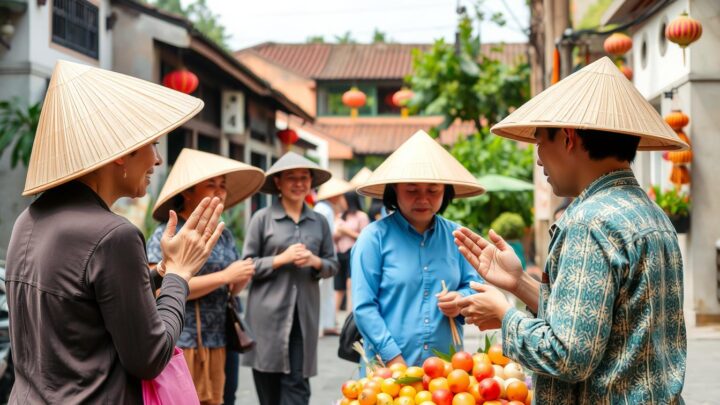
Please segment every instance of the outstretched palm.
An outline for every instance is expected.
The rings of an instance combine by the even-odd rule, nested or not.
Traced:
[[[462,254],[487,282],[508,291],[512,291],[516,288],[523,273],[522,264],[512,248],[498,235],[491,230],[489,236],[492,243],[464,227],[453,233],[455,237],[455,242]]]

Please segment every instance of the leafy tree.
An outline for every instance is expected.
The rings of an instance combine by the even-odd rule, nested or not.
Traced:
[[[306,39],[306,43],[311,44],[321,44],[325,43],[325,41],[324,36],[320,35],[316,36],[311,36]]]
[[[508,66],[493,58],[494,49],[489,55],[481,55],[479,34],[473,34],[472,19],[466,15],[460,21],[458,27],[458,43],[453,45],[439,39],[427,52],[414,51],[413,74],[406,79],[415,94],[409,106],[415,112],[445,116],[444,123],[431,131],[434,136],[457,120],[472,121],[475,125],[475,132],[461,137],[449,150],[476,178],[488,174],[500,174],[531,181],[534,155],[532,146],[519,146],[516,142],[492,135],[488,129],[507,115],[509,110],[524,103],[529,97],[529,67],[526,62]],[[503,212],[515,212],[521,214],[526,223],[532,223],[532,194],[528,192],[493,192],[474,198],[458,200],[449,206],[445,214],[449,218],[477,230],[486,231],[492,221]],[[496,14],[489,18],[497,24],[503,22]],[[485,16],[478,10],[474,18],[484,20]]]
[[[179,0],[155,0],[151,3],[160,9],[183,16],[193,23],[194,27],[204,35],[228,51],[227,40],[232,36],[226,33],[226,27],[219,22],[219,15],[213,13],[208,6],[205,0],[196,0],[185,8],[183,8]]]
[[[36,130],[38,125],[42,106],[42,101],[31,105],[27,105],[17,98],[10,101],[0,101],[0,158],[13,144],[11,155],[11,168],[15,168],[21,161],[26,168],[29,163]]]
[[[387,33],[381,31],[377,28],[375,28],[373,33],[372,42],[373,43],[375,44],[380,43],[386,43],[390,42],[389,37],[388,39]]]

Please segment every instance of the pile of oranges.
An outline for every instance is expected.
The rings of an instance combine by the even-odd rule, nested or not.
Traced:
[[[394,364],[387,368],[378,368],[368,373],[367,377],[357,380],[346,381],[342,386],[343,398],[339,401],[339,405],[500,405],[531,405],[534,392],[529,389],[522,367],[504,356],[500,345],[494,345],[485,353],[458,352],[452,355],[450,362],[437,357],[429,357],[421,367],[414,366],[408,367],[403,364]]]

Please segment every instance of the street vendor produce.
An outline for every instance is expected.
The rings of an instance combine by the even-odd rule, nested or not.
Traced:
[[[364,349],[368,358],[385,364],[404,363],[408,365],[421,365],[424,360],[433,355],[433,349],[446,352],[453,344],[459,351],[462,345],[461,320],[456,300],[473,292],[469,286],[471,281],[480,281],[477,273],[462,256],[454,246],[452,232],[459,226],[440,215],[454,197],[469,197],[483,193],[484,189],[465,168],[426,133],[420,131],[409,139],[387,159],[357,191],[361,194],[383,200],[385,206],[392,214],[371,224],[363,230],[352,250],[351,258],[353,309],[357,326],[364,340]]]
[[[523,273],[520,262],[510,246],[491,231],[490,242],[466,229],[455,232],[460,250],[489,284],[475,286],[479,293],[460,300],[465,321],[480,325],[502,321],[503,354],[534,372],[535,401],[539,404],[680,404],[686,364],[686,333],[683,312],[683,264],[676,233],[669,219],[639,185],[630,167],[637,150],[680,150],[688,147],[608,58],[603,58],[546,90],[528,102],[491,129],[496,135],[537,144],[538,162],[557,196],[575,198],[559,221],[552,226],[548,260],[540,283]],[[511,307],[502,293],[491,285],[509,291],[526,303],[533,315]]]

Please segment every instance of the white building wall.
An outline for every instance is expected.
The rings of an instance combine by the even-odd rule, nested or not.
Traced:
[[[693,325],[696,319],[703,321],[720,320],[720,302],[718,298],[718,283],[715,256],[715,243],[720,237],[720,183],[718,176],[720,169],[720,73],[720,2],[713,0],[679,0],[672,3],[651,18],[633,34],[632,60],[634,72],[634,83],[641,93],[658,108],[663,117],[673,109],[680,109],[690,116],[690,124],[684,129],[692,144],[694,157],[691,167],[692,180],[690,187],[692,202],[691,231],[680,239],[684,254],[685,268],[685,307],[688,324]],[[662,28],[663,24],[671,21],[686,10],[702,23],[704,30],[701,39],[686,49],[684,65],[681,49],[675,44],[665,41]],[[671,168],[670,163],[662,160],[659,152],[639,153],[635,166],[640,180],[644,187],[654,184],[660,184],[666,188],[671,186],[668,179]],[[675,90],[674,102],[664,98],[662,93]],[[643,43],[645,43],[645,61],[643,61]],[[662,48],[664,41],[666,48],[663,55]]]

